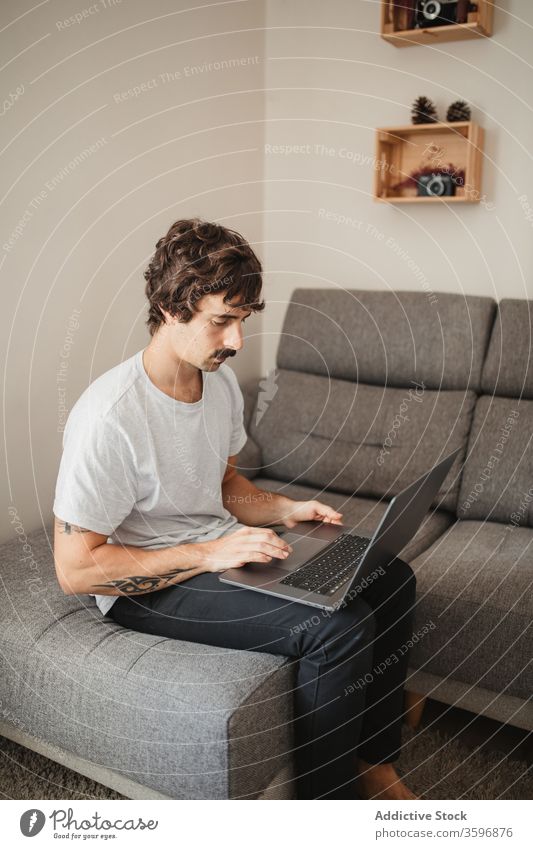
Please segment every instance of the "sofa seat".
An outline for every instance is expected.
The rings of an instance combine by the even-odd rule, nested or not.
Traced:
[[[290,483],[259,476],[252,481],[259,488],[285,495],[296,500],[318,500],[331,506],[343,513],[343,524],[356,529],[362,536],[372,536],[388,505],[388,501],[361,497],[349,496],[345,494],[304,485]],[[446,511],[433,510],[426,516],[417,533],[400,555],[408,562],[433,544],[438,538],[454,521],[454,517]]]
[[[0,700],[8,715],[16,717],[19,728],[58,749],[115,772],[168,797],[179,799],[258,798],[281,772],[289,776],[292,759],[291,714],[294,667],[284,658],[270,654],[231,650],[167,639],[122,628],[111,619],[100,614],[91,596],[65,596],[57,583],[52,555],[52,527],[28,535],[24,551],[18,537],[0,546],[2,627],[0,633]],[[278,788],[281,798],[290,788]]]
[[[533,629],[531,615],[531,597],[533,582],[533,528],[484,521],[457,521],[444,535],[411,563],[417,577],[417,606],[415,632],[430,622],[434,623],[414,647],[410,659],[410,667],[444,678],[448,678],[488,690],[528,700],[533,692]]]

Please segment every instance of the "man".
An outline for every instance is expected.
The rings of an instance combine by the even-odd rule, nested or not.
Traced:
[[[145,274],[149,311],[147,323],[152,338],[149,346],[93,382],[73,407],[67,423],[55,500],[55,562],[59,583],[66,594],[94,594],[100,611],[125,627],[173,638],[254,651],[266,651],[295,658],[294,731],[298,798],[355,798],[354,779],[363,798],[416,799],[399,778],[392,763],[399,756],[403,689],[407,665],[406,652],[390,660],[410,636],[415,583],[411,568],[400,560],[393,561],[383,575],[334,614],[309,617],[307,606],[221,583],[216,574],[226,569],[288,556],[291,547],[268,526],[315,520],[340,524],[343,515],[317,500],[299,502],[282,495],[262,491],[236,471],[237,458],[247,439],[243,423],[243,399],[236,377],[224,360],[243,349],[242,324],[252,312],[263,310],[261,264],[248,243],[235,231],[198,219],[176,221],[158,244]]]

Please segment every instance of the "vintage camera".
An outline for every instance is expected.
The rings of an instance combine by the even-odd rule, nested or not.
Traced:
[[[455,183],[453,179],[450,175],[446,174],[432,173],[434,174],[424,175],[420,176],[417,181],[417,196],[429,196],[436,197],[451,196],[455,194]]]
[[[415,26],[421,28],[433,27],[452,24],[458,22],[458,0],[417,0],[415,18]]]

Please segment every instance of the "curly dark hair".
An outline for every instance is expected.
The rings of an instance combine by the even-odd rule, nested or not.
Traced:
[[[262,267],[260,261],[246,240],[238,233],[221,225],[196,218],[175,221],[166,235],[158,240],[155,252],[144,274],[146,285],[145,291],[149,302],[149,311],[146,323],[152,337],[164,320],[161,308],[185,323],[189,321],[197,310],[195,304],[202,296],[225,290],[224,303],[240,295],[238,306],[257,312],[264,310],[265,302],[260,300],[262,284]]]

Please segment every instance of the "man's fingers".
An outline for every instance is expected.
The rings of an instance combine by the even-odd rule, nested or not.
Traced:
[[[243,533],[253,539],[260,539],[273,542],[282,541],[278,534],[273,530],[268,528],[252,527],[249,526],[240,530],[235,533]]]
[[[287,551],[292,551],[292,547],[280,537],[275,536],[275,538],[267,537],[261,534],[259,534],[250,538],[249,543],[254,545],[265,546],[268,548],[272,548],[276,550]]]
[[[257,544],[252,553],[259,552],[263,554],[277,557],[282,559],[288,556],[290,552],[289,547],[281,548],[277,546],[271,545],[267,543]]]
[[[248,561],[257,560],[256,554],[274,556],[282,560],[293,550],[292,547],[274,532],[266,529],[255,529],[247,527],[236,532],[232,536],[237,537],[238,534],[240,539],[233,541],[237,548],[238,553],[247,557]]]
[[[251,552],[246,562],[270,562],[273,558],[273,557],[263,552],[257,551],[253,551],[255,552]]]

